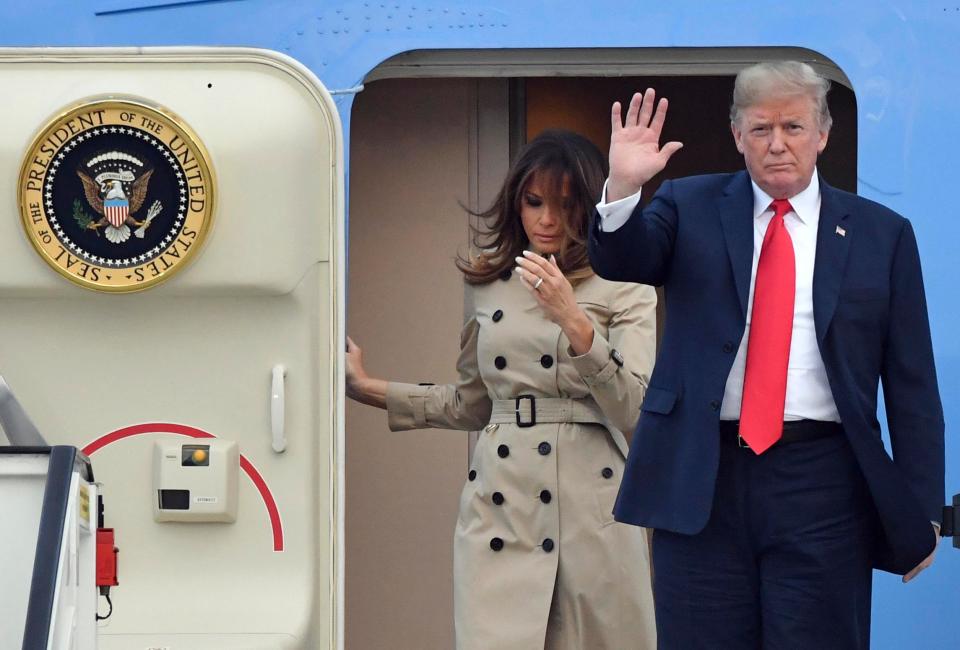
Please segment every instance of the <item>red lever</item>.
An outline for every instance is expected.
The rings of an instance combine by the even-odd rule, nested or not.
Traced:
[[[118,585],[117,573],[118,563],[117,557],[119,550],[115,545],[114,528],[98,528],[97,533],[96,578],[97,587],[106,587]]]

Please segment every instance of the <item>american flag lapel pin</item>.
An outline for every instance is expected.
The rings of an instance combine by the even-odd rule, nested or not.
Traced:
[[[838,225],[836,228],[835,233],[841,237],[845,237],[846,233],[846,230]]]

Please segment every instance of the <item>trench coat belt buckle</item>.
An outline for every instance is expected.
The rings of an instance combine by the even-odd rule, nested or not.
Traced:
[[[512,423],[522,428],[528,428],[537,424],[569,422],[604,424],[606,421],[601,410],[592,399],[552,398],[543,398],[525,394],[512,399],[493,401],[490,424]]]

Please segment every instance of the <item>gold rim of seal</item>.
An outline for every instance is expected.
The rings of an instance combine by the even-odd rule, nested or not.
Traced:
[[[65,108],[48,118],[32,139],[24,155],[18,179],[17,200],[21,224],[31,245],[47,265],[75,285],[94,291],[113,294],[138,292],[154,287],[167,281],[193,262],[202,250],[213,224],[217,205],[216,179],[210,156],[202,141],[183,119],[167,108],[140,97],[110,94],[89,97]],[[197,162],[204,176],[208,179],[207,203],[196,241],[179,262],[155,277],[136,284],[119,286],[106,286],[80,277],[62,268],[43,247],[34,234],[25,192],[26,183],[31,165],[39,147],[62,122],[90,109],[92,107],[103,108],[107,110],[120,109],[127,107],[145,110],[164,121],[169,123],[195,153]],[[45,208],[43,208],[43,221],[49,223]]]

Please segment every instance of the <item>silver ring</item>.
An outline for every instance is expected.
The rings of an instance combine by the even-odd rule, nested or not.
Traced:
[[[534,285],[533,288],[538,291],[543,282],[544,281],[542,277],[539,277],[537,281]]]

